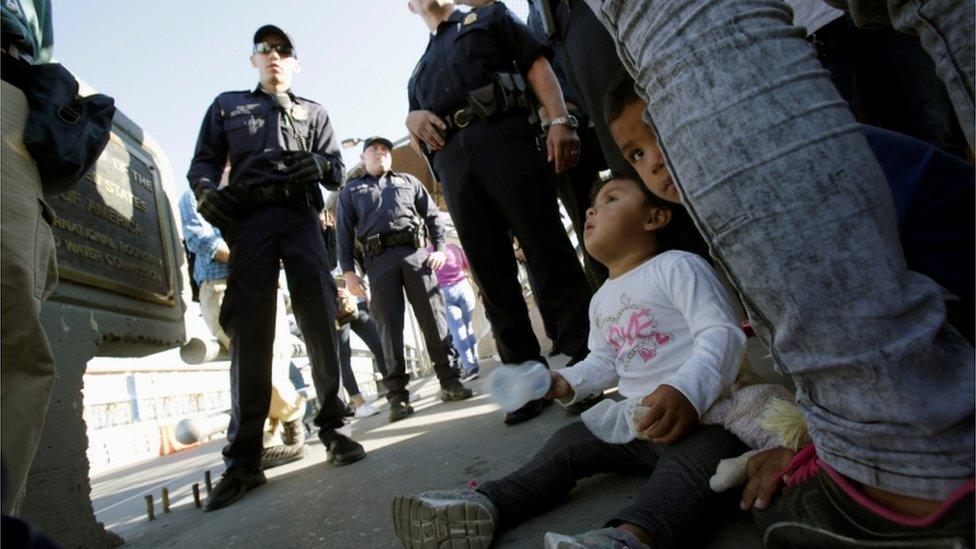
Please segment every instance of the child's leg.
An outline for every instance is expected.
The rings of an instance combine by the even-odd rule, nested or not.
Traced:
[[[710,489],[708,481],[720,460],[737,455],[746,450],[745,445],[736,437],[720,427],[700,425],[683,439],[670,445],[660,446],[660,457],[652,474],[633,503],[615,516],[609,525],[634,525],[644,532],[625,527],[654,548],[665,547],[688,547],[707,529],[710,522],[707,518],[711,507],[721,496]]]
[[[619,472],[647,472],[651,470],[658,458],[653,444],[639,440],[623,445],[605,443],[594,436],[582,422],[577,422],[564,427],[551,436],[541,450],[525,465],[513,473],[501,479],[483,484],[478,490],[489,498],[498,510],[500,527],[511,527],[562,502],[580,479],[600,473]],[[706,491],[709,471],[703,478]],[[712,467],[718,462],[718,457]]]

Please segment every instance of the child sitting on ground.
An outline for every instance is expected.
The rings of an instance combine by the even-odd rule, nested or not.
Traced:
[[[894,132],[864,125],[860,128],[885,175],[892,193],[903,251],[909,269],[930,277],[946,289],[947,320],[973,343],[973,309],[974,223],[971,208],[976,192],[973,167],[930,144]],[[921,546],[950,538],[967,539],[972,547],[972,478],[941,502],[885,491],[844,478],[819,459],[812,444],[798,453],[793,448],[770,448],[752,456],[748,462],[749,480],[741,496],[740,509],[768,510],[782,484],[793,486],[815,477],[821,467],[831,479],[830,496],[815,501],[809,491],[794,490],[793,500],[779,505],[780,510],[756,515],[761,525],[792,523],[809,532],[812,528],[796,516],[817,515],[821,525],[835,520],[857,536],[865,535],[865,524],[870,524],[871,534],[891,541],[892,546],[905,542],[901,536],[911,537]],[[643,114],[649,105],[637,95],[631,76],[623,72],[611,83],[605,106],[605,116],[617,146],[654,196],[679,205],[683,200],[671,176],[653,128],[644,121]],[[814,536],[804,539],[815,545],[821,538]],[[858,546],[861,540],[848,539],[849,544]],[[841,538],[828,530],[823,530],[836,540]],[[843,516],[843,520],[831,518],[833,513]]]
[[[612,176],[599,187],[585,224],[584,243],[590,254],[609,269],[610,277],[593,297],[590,307],[590,355],[575,365],[553,373],[548,397],[570,404],[615,385],[623,397],[644,397],[642,403],[651,410],[635,428],[649,439],[616,444],[601,440],[580,421],[558,430],[526,465],[502,479],[484,483],[479,488],[397,496],[393,503],[395,531],[406,548],[463,544],[467,547],[488,547],[499,529],[511,527],[564,501],[579,479],[605,472],[646,473],[651,476],[635,499],[608,522],[608,527],[572,537],[548,532],[545,547],[659,547],[686,546],[707,527],[710,504],[717,499],[707,483],[720,460],[741,454],[745,447],[735,436],[718,426],[698,425],[698,419],[736,379],[746,340],[725,293],[710,266],[700,256],[680,250],[687,236],[696,237],[685,212],[652,195],[634,174]]]

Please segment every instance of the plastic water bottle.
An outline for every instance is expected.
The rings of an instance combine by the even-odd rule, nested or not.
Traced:
[[[493,401],[499,405],[504,412],[512,412],[520,408],[530,401],[541,398],[549,391],[551,383],[550,371],[540,361],[529,361],[516,365],[503,365],[495,369],[488,378],[488,388]]]

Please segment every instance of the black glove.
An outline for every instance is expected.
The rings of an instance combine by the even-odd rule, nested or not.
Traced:
[[[327,183],[333,168],[331,162],[323,155],[316,153],[304,151],[297,152],[288,152],[284,159],[285,166],[285,172],[290,182],[302,184],[311,184],[321,181]]]
[[[201,186],[194,190],[198,203],[197,212],[209,223],[224,232],[233,222],[242,209],[239,200],[229,192],[220,190],[213,186]]]

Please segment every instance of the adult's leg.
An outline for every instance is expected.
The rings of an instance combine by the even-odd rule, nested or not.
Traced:
[[[361,394],[352,369],[351,362],[350,327],[348,324],[339,328],[337,335],[339,347],[339,356],[340,370],[343,386],[347,394],[350,398]]]
[[[386,251],[379,256],[368,260],[367,271],[372,297],[372,312],[381,337],[383,350],[386,361],[387,374],[383,382],[388,391],[387,398],[390,402],[397,401],[407,402],[409,397],[406,387],[409,380],[406,367],[403,333],[404,303],[402,278],[399,259],[394,248]]]
[[[862,26],[891,25],[895,30],[918,36],[921,45],[935,63],[935,72],[943,82],[970,148],[974,147],[974,121],[976,114],[974,107],[974,80],[976,76],[973,53],[976,30],[976,6],[972,1],[942,0],[888,0],[882,3],[875,0],[837,0],[838,4],[846,3],[856,25]]]
[[[445,304],[445,314],[448,327],[452,337],[453,344],[458,353],[460,361],[465,371],[469,370],[473,367],[470,362],[463,346],[464,342],[461,335],[462,323],[462,311],[456,302],[457,296],[457,291],[453,285],[440,288]]]
[[[481,180],[474,177],[471,164],[475,156],[486,153],[478,140],[469,138],[469,134],[478,129],[485,130],[479,122],[456,134],[435,157],[436,170],[442,177],[445,199],[473,273],[482,291],[482,300],[495,340],[501,361],[505,363],[519,363],[540,358],[539,344],[533,332],[518,277],[518,273],[507,222],[500,208],[492,199]]]
[[[401,269],[404,290],[416,317],[436,374],[441,383],[458,379],[457,354],[452,344],[450,333],[447,327],[445,305],[434,274],[424,263],[429,252],[421,248],[401,259]]]
[[[200,285],[200,290],[199,294],[201,313],[203,319],[208,328],[219,343],[229,350],[230,348],[230,338],[220,324],[220,312],[227,288],[227,279],[204,280]]]
[[[553,434],[529,462],[514,472],[501,479],[484,483],[477,490],[492,500],[499,512],[500,528],[510,528],[531,517],[542,513],[561,503],[575,486],[578,480],[601,473],[619,472],[635,474],[650,473],[658,459],[654,445],[646,441],[636,440],[628,444],[618,445],[606,443],[596,438],[582,422],[575,422],[564,427]]]
[[[381,373],[383,377],[387,377],[387,371],[385,357],[381,338],[376,323],[370,315],[367,306],[363,303],[359,303],[360,315],[349,324],[353,332],[359,336],[373,355],[374,368]]]
[[[777,366],[797,383],[797,400],[821,457],[842,474],[873,487],[922,498],[941,499],[973,474],[973,350],[956,331],[945,325],[941,291],[930,279],[907,271],[895,225],[895,216],[885,178],[850,113],[781,2],[762,0],[672,0],[627,4],[614,0],[589,0],[620,45],[623,61],[638,81],[637,90],[649,103],[646,118],[652,122],[672,173],[687,206],[715,256],[742,295],[754,327],[772,351]]]
[[[469,282],[465,279],[452,286],[456,292],[456,303],[461,315],[458,332],[460,340],[460,346],[459,350],[465,358],[469,367],[479,367],[477,352],[477,343],[472,321],[472,315],[475,305],[475,296],[472,288]]]
[[[3,500],[3,514],[16,514],[29,470],[39,443],[55,375],[55,366],[48,340],[39,319],[43,301],[52,293],[58,279],[54,242],[50,224],[54,221],[51,210],[42,200],[42,187],[36,167],[24,148],[22,137],[28,111],[26,100],[20,91],[6,82],[2,82],[2,134],[0,144],[2,180],[0,195],[0,297],[2,304],[0,355],[0,422],[2,454],[7,466],[5,478],[8,492]]]
[[[580,141],[580,154],[578,164],[563,174],[556,176],[556,187],[557,195],[571,219],[576,237],[583,254],[585,274],[592,290],[598,289],[608,276],[607,268],[599,263],[586,251],[583,238],[586,212],[590,205],[590,193],[600,171],[607,168],[607,163],[604,157],[594,128],[583,127],[578,130]],[[603,119],[602,114],[597,113],[598,119]]]
[[[494,122],[489,131],[484,133],[484,150],[475,159],[478,178],[493,203],[497,204],[525,252],[527,267],[538,281],[540,293],[537,297],[551,313],[556,329],[554,347],[572,358],[586,354],[589,329],[588,310],[591,292],[577,255],[570,242],[559,215],[553,189],[547,182],[550,176],[550,168],[536,147],[532,131],[525,119],[514,117]]]
[[[325,244],[321,235],[317,212],[312,207],[300,212],[289,208],[276,208],[275,212],[280,232],[279,244],[296,319],[303,335],[311,364],[313,380],[320,406],[314,422],[323,430],[334,429],[343,426],[346,408],[338,396],[340,378],[339,367],[338,344],[334,327],[337,309],[337,289],[327,267]]]
[[[274,212],[270,208],[258,210],[247,218],[237,221],[224,235],[231,252],[226,292],[221,308],[220,323],[230,339],[232,411],[231,423],[228,429],[228,443],[222,451],[228,468],[255,469],[259,464],[263,441],[264,425],[271,401],[271,377],[275,323],[275,299],[279,267],[279,260]]]
[[[667,445],[657,445],[660,456],[652,474],[632,503],[615,515],[609,524],[615,526],[625,523],[637,525],[650,534],[652,547],[689,547],[701,542],[710,531],[709,525],[720,496],[709,487],[709,480],[721,460],[740,455],[748,449],[738,438],[719,426],[700,425],[678,442]]]
[[[935,72],[935,63],[920,44],[918,36],[903,33],[889,27],[853,29],[853,50],[856,61],[856,78],[860,109],[854,112],[859,121],[875,125],[911,136],[933,144],[961,158],[965,158],[970,148],[961,128],[944,83]]]
[[[292,341],[283,293],[278,291],[276,297],[275,335],[273,350],[272,373],[272,396],[269,411],[269,419],[285,422],[293,421],[302,417],[305,410],[305,400],[297,391],[289,376],[290,362],[293,354]]]

